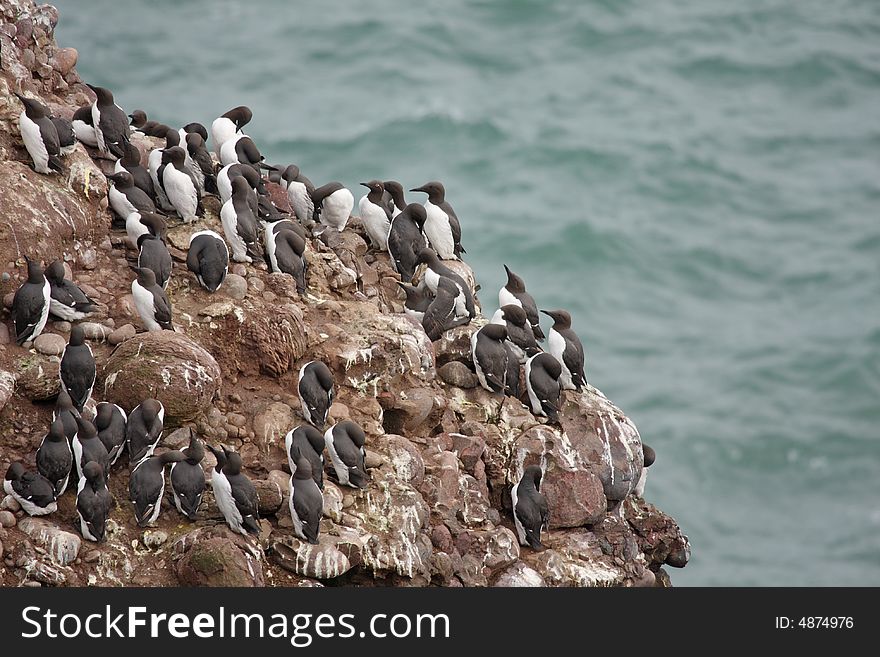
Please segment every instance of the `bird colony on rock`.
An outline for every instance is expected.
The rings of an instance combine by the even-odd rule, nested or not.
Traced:
[[[327,230],[345,231],[354,205],[354,194],[337,180],[315,187],[296,165],[268,165],[253,140],[242,131],[253,116],[248,106],[235,107],[210,123],[211,152],[207,149],[208,129],[195,121],[177,129],[148,119],[141,109],[126,115],[108,89],[91,86],[96,102],[77,111],[70,122],[54,116],[37,100],[18,96],[24,106],[19,122],[22,139],[37,172],[47,175],[63,170],[63,158],[79,141],[116,163],[108,191],[109,204],[126,231],[129,246],[138,253],[130,290],[146,331],[174,330],[173,309],[165,291],[174,270],[165,239],[169,223],[190,223],[203,214],[203,196],[218,196],[223,235],[209,229],[192,232],[185,266],[204,290],[214,294],[226,280],[230,260],[251,264],[265,262],[270,271],[291,275],[300,295],[308,292],[307,252],[311,239]],[[106,483],[123,452],[128,454],[130,499],[138,525],[155,523],[161,509],[168,469],[175,508],[190,521],[196,520],[207,480],[202,464],[206,448],[217,458],[209,479],[217,506],[230,528],[245,535],[258,532],[259,505],[255,486],[242,470],[241,456],[223,446],[206,445],[193,433],[187,449],[158,451],[164,429],[164,407],[157,399],[145,399],[128,414],[121,407],[102,400],[92,416],[88,410],[96,375],[95,360],[79,326],[75,324],[60,363],[61,389],[53,419],[36,455],[36,472],[15,461],[7,471],[3,487],[31,516],[54,513],[57,499],[69,488],[76,491],[80,533],[88,540],[103,541],[107,519],[114,505]],[[441,183],[433,180],[409,191],[427,194],[424,204],[407,203],[401,183],[374,179],[361,184],[368,190],[357,206],[371,249],[388,254],[405,296],[405,312],[421,324],[431,341],[477,317],[473,288],[444,262],[462,258],[462,227]],[[582,390],[586,384],[583,345],[571,326],[571,315],[564,310],[540,311],[553,319],[545,352],[537,305],[520,277],[505,266],[508,282],[498,291],[498,309],[490,322],[472,334],[471,356],[479,384],[492,393],[518,398],[536,415],[558,423],[563,390]],[[333,374],[324,362],[313,360],[301,365],[297,385],[304,423],[290,430],[283,439],[290,470],[289,510],[296,537],[317,544],[322,511],[325,465],[338,484],[358,489],[369,486],[365,446],[370,440],[361,427],[349,420],[326,426],[334,394]],[[80,321],[94,310],[93,302],[65,274],[61,260],[46,268],[27,257],[27,281],[15,292],[12,313],[19,346],[39,337],[50,314],[65,321]],[[531,465],[511,491],[514,524],[520,544],[538,549],[551,512],[541,491],[542,467]],[[144,167],[138,148],[130,141],[133,130],[166,142],[149,153]],[[281,212],[270,200],[265,182],[280,184],[294,213]]]

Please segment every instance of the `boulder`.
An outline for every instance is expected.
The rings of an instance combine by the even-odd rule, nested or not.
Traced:
[[[263,586],[263,578],[262,567],[259,561],[242,550],[233,539],[222,536],[215,536],[200,540],[195,540],[176,563],[175,572],[181,584],[187,586],[238,587],[246,587]]]
[[[60,359],[56,357],[49,357],[37,355],[29,355],[20,359],[16,363],[16,391],[22,396],[33,401],[44,401],[56,398],[60,391],[60,382],[59,373]]]
[[[521,561],[516,561],[508,567],[504,569],[495,581],[493,587],[545,587],[546,584],[542,576],[536,571]]]
[[[312,545],[291,536],[276,539],[272,544],[273,560],[283,568],[299,575],[323,580],[337,578],[348,572],[352,566],[350,561],[335,545],[327,536],[319,536],[319,545]]]
[[[221,383],[221,371],[212,355],[186,335],[169,331],[160,331],[141,334],[120,344],[107,359],[102,375],[104,399],[119,405],[129,412],[144,399],[151,397],[158,399],[165,407],[165,426],[173,426],[198,417],[208,408]]]
[[[45,549],[53,563],[59,566],[65,566],[73,562],[78,556],[82,541],[79,535],[61,529],[51,522],[39,518],[27,517],[18,522],[18,529],[32,538],[35,544]]]

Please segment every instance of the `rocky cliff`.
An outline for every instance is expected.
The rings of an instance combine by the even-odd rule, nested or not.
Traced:
[[[643,467],[642,445],[635,425],[597,389],[565,393],[560,427],[547,425],[519,402],[478,388],[469,355],[470,333],[486,321],[482,317],[432,343],[420,326],[403,315],[403,300],[386,255],[371,252],[356,217],[344,232],[328,234],[307,244],[308,291],[300,297],[292,278],[255,266],[234,265],[224,286],[213,296],[201,288],[183,263],[190,233],[208,227],[220,232],[217,200],[206,199],[206,215],[194,225],[172,225],[168,237],[175,267],[167,292],[174,308],[176,332],[143,333],[129,293],[135,252],[126,248],[124,230],[112,228],[105,174],[113,168],[79,143],[60,174],[40,175],[32,170],[16,124],[22,106],[12,92],[39,96],[54,114],[67,117],[94,97],[75,72],[77,51],[54,44],[57,9],[25,0],[0,0],[2,63],[0,77],[0,284],[6,309],[26,274],[23,257],[65,261],[72,277],[99,305],[84,327],[100,369],[94,396],[118,403],[129,411],[146,396],[158,397],[168,409],[162,448],[185,447],[192,430],[209,442],[238,449],[260,493],[261,533],[252,539],[230,533],[207,490],[198,522],[187,522],[167,500],[154,528],[139,529],[128,499],[126,464],[114,467],[109,483],[115,499],[106,543],[82,541],[75,523],[75,494],[66,492],[56,513],[41,519],[28,518],[9,497],[0,511],[0,582],[4,585],[159,585],[315,586],[327,581],[345,585],[542,586],[669,585],[663,565],[685,566],[690,546],[673,519],[632,493]],[[295,380],[300,366],[312,359],[322,359],[332,370],[338,390],[328,421],[350,418],[366,429],[369,487],[361,491],[327,484],[320,544],[312,547],[293,538],[286,498],[289,477],[282,436],[301,421]],[[52,321],[34,345],[16,346],[7,309],[0,328],[0,473],[17,458],[33,466],[34,453],[47,430],[59,385],[57,368],[71,325]],[[544,490],[551,509],[551,528],[539,552],[517,545],[510,509],[510,487],[532,462],[545,467]],[[134,140],[144,153],[159,143],[143,136]],[[465,263],[454,266],[471,283],[474,275]],[[273,199],[285,204],[284,191],[277,187]]]

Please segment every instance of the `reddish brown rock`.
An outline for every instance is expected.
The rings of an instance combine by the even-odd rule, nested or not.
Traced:
[[[118,404],[129,412],[144,399],[151,397],[158,399],[165,407],[165,426],[172,426],[198,417],[208,408],[221,383],[220,368],[211,354],[185,335],[169,331],[142,333],[120,344],[109,357],[103,369],[101,378],[104,399]]]

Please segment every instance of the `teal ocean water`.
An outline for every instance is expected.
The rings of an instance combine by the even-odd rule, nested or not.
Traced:
[[[468,261],[477,272],[486,311],[494,311],[505,262],[523,276],[541,308],[569,308],[587,351],[587,378],[629,413],[658,455],[645,495],[677,519],[693,543],[692,563],[671,575],[676,585],[880,585],[880,4],[872,0],[600,1],[378,0],[364,3],[206,0],[134,2],[55,0],[61,12],[57,41],[80,50],[79,73],[88,81],[114,89],[118,103],[173,125],[209,121],[235,105],[248,104],[255,112],[248,131],[271,162],[296,162],[317,185],[337,178],[356,190],[361,180],[397,178],[409,188],[439,178],[461,220]]]

